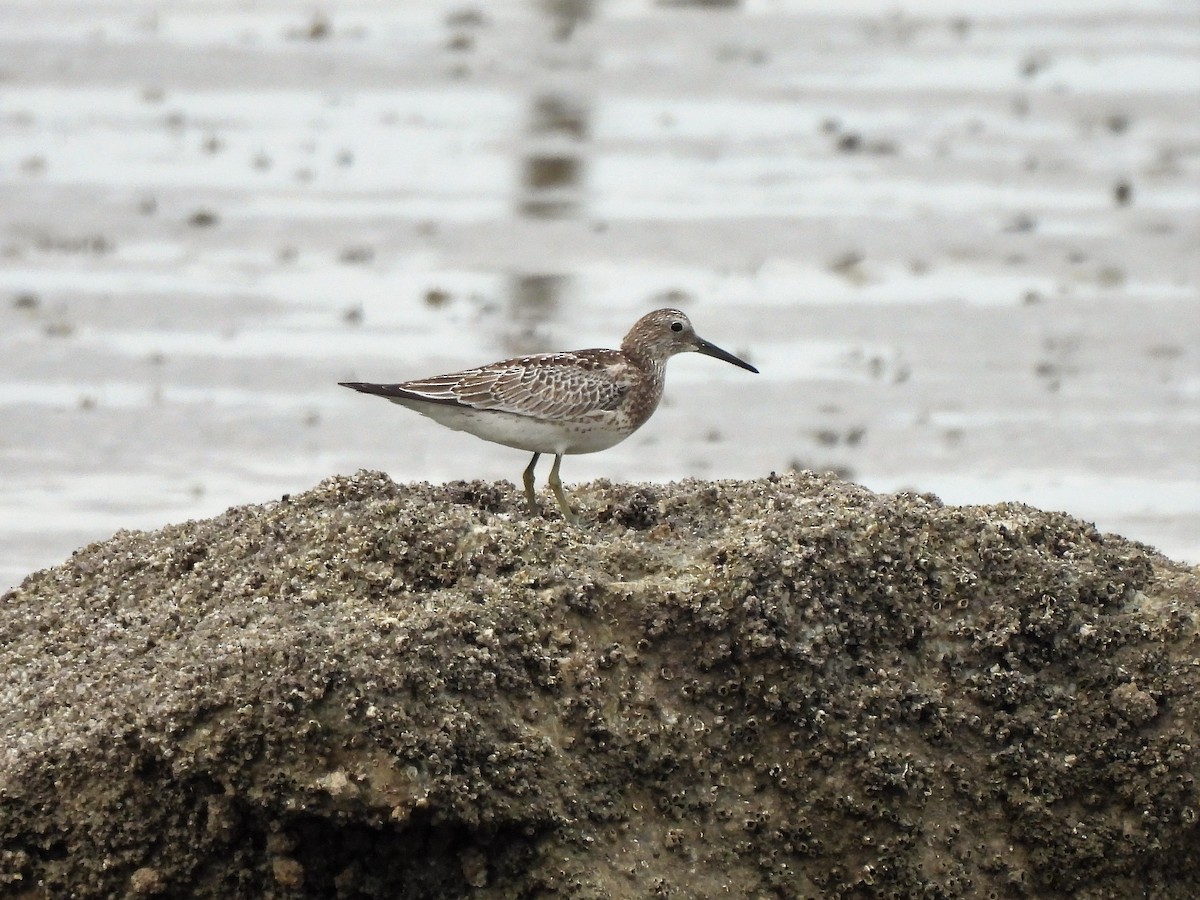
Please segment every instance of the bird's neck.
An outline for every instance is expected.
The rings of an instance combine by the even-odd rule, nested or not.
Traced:
[[[666,360],[648,351],[646,347],[637,342],[627,340],[622,343],[621,350],[632,363],[655,379],[660,385],[664,380]]]
[[[633,428],[638,428],[651,416],[657,407],[662,396],[665,379],[665,360],[646,353],[639,353],[634,349],[623,347],[624,351],[630,360],[640,371],[642,376],[635,381],[628,402]]]

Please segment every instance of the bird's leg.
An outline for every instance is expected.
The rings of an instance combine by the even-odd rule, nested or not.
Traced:
[[[534,469],[540,457],[540,453],[535,452],[529,464],[524,471],[523,480],[526,497],[531,510],[535,514],[539,513],[534,487]]]
[[[550,486],[554,494],[565,519],[572,525],[577,525],[578,521],[568,504],[564,494],[559,474],[559,470],[563,454],[556,454],[548,480]]]

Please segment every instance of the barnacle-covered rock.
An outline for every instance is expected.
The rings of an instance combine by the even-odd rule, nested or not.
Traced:
[[[930,495],[882,495],[807,473],[740,482],[578,486],[572,494],[591,525],[583,530],[526,514],[517,489],[485,483],[398,486],[378,472],[329,479],[305,494],[150,533],[121,533],[29,578],[0,603],[0,893],[22,896],[512,897],[519,896],[1194,897],[1200,889],[1200,714],[1200,573],[1066,516],[1013,505],[949,508]]]

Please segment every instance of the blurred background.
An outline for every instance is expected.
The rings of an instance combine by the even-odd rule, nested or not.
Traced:
[[[954,504],[1014,500],[1068,512],[1200,563],[1200,10],[1194,0],[811,2],[596,0],[305,3],[253,0],[6,0],[0,7],[0,590],[121,528],[151,528],[301,491],[332,474],[378,467],[397,480],[519,479],[528,455],[447,430],[404,409],[336,387],[337,380],[399,381],[538,351],[615,345],[641,313],[666,304],[686,310],[703,336],[760,367],[759,377],[697,355],[672,361],[664,405],[643,429],[614,450],[564,461],[565,481],[757,477],[793,467],[832,470],[877,490],[921,489]]]

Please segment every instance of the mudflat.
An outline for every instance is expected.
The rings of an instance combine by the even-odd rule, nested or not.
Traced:
[[[324,15],[286,3],[163,5],[139,0],[96,6],[48,0],[0,7],[0,587],[122,528],[153,528],[306,489],[331,474],[383,468],[398,480],[514,479],[520,454],[450,433],[396,408],[366,408],[335,382],[406,380],[534,351],[613,345],[639,314],[663,304],[684,308],[701,332],[763,370],[751,383],[694,359],[673,365],[664,406],[644,429],[616,449],[572,461],[569,481],[752,477],[795,469],[835,470],[876,490],[921,489],[952,503],[1019,501],[1072,513],[1185,560],[1200,561],[1200,64],[1200,25],[1190,2],[1007,4],[980,13],[970,4],[841,3],[833,10],[783,4],[356,4]]]

